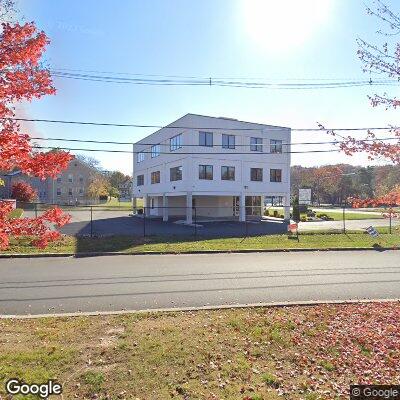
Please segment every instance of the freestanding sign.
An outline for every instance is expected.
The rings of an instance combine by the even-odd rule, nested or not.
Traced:
[[[311,188],[301,188],[303,189],[299,189],[299,204],[310,205],[311,203]]]

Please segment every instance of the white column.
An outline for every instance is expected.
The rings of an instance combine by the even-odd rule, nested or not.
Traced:
[[[284,210],[284,220],[286,221],[290,221],[290,196],[285,196],[283,200]]]
[[[135,214],[137,211],[137,200],[135,196],[132,196],[132,205],[133,213]]]
[[[166,194],[163,194],[163,221],[168,221],[168,198]]]
[[[188,224],[192,224],[192,192],[187,192],[186,197],[186,223]]]
[[[245,201],[245,197],[244,193],[241,193],[240,197],[239,195],[240,212],[239,217],[239,221],[245,221],[246,219]]]

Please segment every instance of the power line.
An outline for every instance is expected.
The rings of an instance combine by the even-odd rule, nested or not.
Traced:
[[[140,153],[151,154],[151,151],[135,151],[121,150],[99,149],[76,148],[64,147],[58,147],[42,146],[34,145],[33,148],[44,149],[56,149],[74,151],[79,151],[102,152],[118,153],[135,154]],[[183,155],[227,155],[227,152],[181,152],[177,153],[165,152],[161,152],[157,153],[159,154],[177,155],[175,154]],[[319,150],[297,151],[284,151],[278,154],[291,154],[314,153],[319,153],[338,152],[341,150],[335,149],[329,149],[327,150]],[[266,152],[257,152],[236,152],[231,155],[244,155],[248,154],[255,155],[253,154],[261,155],[272,154],[276,155],[276,153]]]
[[[31,137],[28,139],[35,140],[62,141],[69,142],[88,143],[103,144],[126,145],[133,145],[154,146],[152,145],[168,146],[169,148],[169,143],[153,143],[131,142],[106,141],[92,140],[75,139],[61,138],[55,138]],[[287,146],[302,145],[306,145],[339,144],[344,142],[342,141],[323,141],[319,142],[301,142],[281,143],[281,145]],[[386,138],[362,139],[357,141],[364,142],[384,141],[395,140],[400,140],[396,137],[384,137]],[[199,144],[185,144],[181,147],[204,147]],[[251,144],[235,144],[235,148],[238,147],[249,147]],[[215,145],[214,147],[223,146],[222,145]]]
[[[135,124],[109,123],[86,121],[57,120],[45,119],[16,118],[13,117],[9,118],[0,118],[2,120],[8,120],[28,122],[53,123],[66,124],[86,125],[101,126],[120,127],[143,128],[174,129],[184,129],[206,130],[243,131],[260,131],[264,130],[269,131],[277,130],[281,131],[287,129],[291,129],[291,131],[301,132],[336,131],[357,131],[380,130],[388,130],[399,129],[399,127],[357,127],[335,128],[293,128],[272,126],[267,128],[237,128],[215,127],[208,127],[180,126],[167,125]],[[236,122],[244,122],[226,118],[227,121]]]
[[[69,72],[62,70],[51,69],[50,72],[53,77],[108,83],[130,84],[141,85],[174,86],[212,86],[241,88],[258,89],[282,89],[303,90],[324,89],[354,87],[371,86],[398,86],[399,82],[395,79],[359,80],[346,80],[340,81],[336,80],[308,83],[303,81],[291,83],[283,83],[275,80],[263,81],[245,80],[229,79],[206,77],[176,77],[173,79],[170,77],[142,75],[137,74],[135,78],[126,77],[127,74],[103,72],[99,74],[94,74],[89,71],[85,73]]]

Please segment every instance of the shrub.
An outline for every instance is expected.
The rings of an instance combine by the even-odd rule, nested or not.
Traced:
[[[301,222],[306,222],[308,219],[307,218],[303,216],[302,218],[301,216]]]
[[[16,200],[22,202],[32,202],[37,199],[37,193],[35,189],[31,187],[28,183],[21,181],[16,183],[12,186],[12,190],[11,197]]]
[[[269,210],[265,209],[267,210],[264,210],[264,216],[269,216]]]
[[[273,216],[276,217],[278,217],[278,211],[276,210],[273,211]]]

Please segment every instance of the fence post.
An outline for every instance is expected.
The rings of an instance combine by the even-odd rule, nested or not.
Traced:
[[[146,225],[145,227],[146,221],[146,208],[144,205],[143,210],[143,237],[147,236],[146,235]]]
[[[93,237],[93,208],[94,207],[90,206],[90,237]]]
[[[39,217],[38,216],[37,203],[35,203],[35,218]]]
[[[344,203],[343,208],[343,232],[345,235],[346,231],[346,222],[345,217],[346,217],[345,213],[346,203]]]
[[[196,212],[197,208],[196,207],[192,207],[194,208],[194,235],[196,239],[197,237],[197,210]]]
[[[389,212],[389,234],[392,234],[392,209],[390,209]]]

